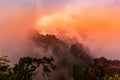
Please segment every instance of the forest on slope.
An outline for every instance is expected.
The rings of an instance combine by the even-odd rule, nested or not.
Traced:
[[[75,43],[70,45],[63,41],[59,39],[54,35],[48,35],[50,34],[44,35],[42,35],[36,32],[30,37],[31,40],[37,48],[42,48],[43,50],[42,49],[43,56],[38,56],[34,57],[29,56],[20,58],[18,63],[17,63],[13,66],[12,67],[9,63],[9,61],[6,56],[0,57],[0,80],[120,80],[120,61],[118,60],[108,60],[107,58],[103,57],[99,58],[95,58],[91,57],[89,49],[86,47],[81,43]],[[49,54],[48,56],[44,56],[44,53],[48,53]],[[40,53],[35,53],[35,55],[38,55]]]

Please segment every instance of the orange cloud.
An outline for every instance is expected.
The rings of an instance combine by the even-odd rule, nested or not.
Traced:
[[[1,17],[0,24],[0,44],[5,43],[7,43],[6,44],[5,48],[10,41],[10,44],[14,43],[14,41],[19,42],[19,40],[23,39],[27,36],[25,36],[29,30],[29,29],[34,28],[35,28],[41,32],[39,33],[44,33],[44,34],[48,33],[57,35],[59,37],[63,37],[66,39],[67,37],[71,39],[74,39],[78,41],[87,43],[87,44],[92,50],[93,51],[97,50],[98,52],[103,50],[103,54],[99,54],[99,55],[103,55],[106,50],[109,52],[111,51],[116,52],[114,51],[119,51],[117,47],[117,50],[111,46],[120,46],[120,41],[119,43],[120,38],[117,36],[115,36],[120,34],[120,21],[120,12],[119,8],[97,8],[90,8],[86,7],[86,8],[75,9],[72,7],[68,6],[63,10],[61,10],[56,12],[56,10],[51,11],[47,10],[45,10],[51,13],[49,14],[42,14],[44,13],[39,14],[38,15],[39,11],[28,9],[20,9],[16,8],[9,10],[2,10],[4,11],[0,13],[0,19]],[[98,47],[102,48],[102,50],[97,49],[95,48],[100,48]],[[3,46],[0,46],[1,50]],[[111,57],[109,55],[109,54],[107,56]],[[119,42],[117,43],[114,42]],[[108,46],[105,45],[110,45]],[[92,44],[92,48],[91,46]]]
[[[112,55],[110,57],[109,53],[119,51],[116,49],[112,47],[116,45],[116,46],[120,46],[120,41],[119,43],[120,38],[118,36],[120,33],[120,13],[119,8],[112,8],[104,7],[106,8],[100,7],[102,8],[86,8],[73,11],[75,10],[71,9],[73,10],[66,10],[62,12],[58,12],[51,14],[46,15],[41,17],[37,20],[36,27],[40,32],[41,33],[48,33],[57,35],[61,34],[64,37],[77,38],[77,40],[81,42],[81,41],[87,43],[87,45],[94,51],[98,50],[96,51],[100,54],[96,54],[96,55],[100,55],[102,56],[106,55],[108,57],[113,58]],[[117,58],[119,56],[114,56],[114,58]],[[97,48],[101,47],[100,48],[102,49],[95,49]],[[104,52],[101,52],[99,53],[99,50]],[[105,52],[108,52],[108,54],[105,54]],[[117,55],[119,52],[115,54]],[[87,40],[87,41],[85,40],[86,38]],[[106,45],[110,45],[111,46],[109,46]],[[115,43],[118,42],[117,44]],[[92,44],[92,48],[91,46]],[[112,49],[114,50],[111,50]],[[101,54],[102,53],[104,54]]]
[[[120,12],[118,10],[110,9],[98,9],[100,10],[94,9],[87,10],[89,9],[85,10],[71,11],[66,11],[68,10],[61,12],[59,12],[44,16],[40,17],[40,19],[38,19],[37,24],[37,28],[38,28],[44,32],[44,33],[51,32],[54,34],[55,30],[59,29],[60,28],[61,28],[67,31],[68,33],[77,32],[77,35],[79,31],[86,30],[90,32],[91,33],[93,33],[97,31],[107,32],[111,31],[111,32],[119,28],[120,24],[119,22],[120,20],[120,15],[119,17]]]

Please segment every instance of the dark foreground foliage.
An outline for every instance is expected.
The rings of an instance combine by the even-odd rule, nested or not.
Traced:
[[[82,64],[73,65],[73,72],[72,70],[73,74],[73,80],[120,80],[120,61],[118,60],[107,60],[106,58],[102,57],[101,58],[97,58],[93,59],[93,63],[89,65],[86,66],[85,64],[81,63]]]
[[[53,69],[54,71],[56,67],[52,62],[55,60],[52,58],[48,58],[44,57],[42,58],[38,58],[26,57],[20,58],[19,62],[12,67],[8,64],[9,61],[7,60],[5,56],[3,57],[1,57],[0,60],[0,80],[33,80],[34,71],[41,65],[44,75],[45,74],[50,73]]]
[[[41,69],[43,70],[43,74],[46,75],[51,72],[51,71],[56,69],[56,67],[53,63],[54,59],[52,58],[42,57],[44,58],[38,58],[26,57],[20,58],[19,62],[12,67],[8,64],[9,60],[7,60],[5,56],[4,57],[0,57],[0,80],[34,80],[33,78],[35,70],[41,65],[42,68]],[[107,60],[107,59],[103,57],[101,58],[97,58],[93,59],[93,63],[88,65],[85,63],[83,62],[70,64],[72,65],[71,74],[71,80],[120,80],[120,75],[119,71],[120,67],[118,63],[120,62],[120,61],[116,60]],[[65,78],[64,80],[66,80]],[[61,77],[62,79],[62,76]]]

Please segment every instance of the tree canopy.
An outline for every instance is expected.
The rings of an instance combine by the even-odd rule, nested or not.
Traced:
[[[19,59],[19,62],[12,67],[8,64],[9,60],[6,60],[8,59],[4,56],[5,57],[0,57],[0,80],[33,80],[34,71],[41,65],[41,66],[43,70],[44,75],[46,75],[46,74],[51,72],[51,71],[56,69],[56,67],[53,63],[54,59],[53,58],[49,58],[45,57],[41,58],[24,57]]]

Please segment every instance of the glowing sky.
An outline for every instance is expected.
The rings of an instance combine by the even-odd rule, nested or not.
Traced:
[[[66,37],[74,38],[79,41],[82,42],[86,43],[90,48],[93,53],[94,56],[105,56],[109,58],[119,59],[120,57],[120,30],[120,4],[120,0],[0,0],[0,12],[1,10],[0,17],[0,44],[2,45],[2,43],[6,43],[6,44],[5,48],[8,44],[12,44],[8,41],[11,40],[11,37],[16,37],[16,39],[19,39],[17,35],[21,35],[21,36],[25,35],[28,30],[32,28],[38,29],[41,33],[49,33],[57,35],[60,33],[63,34],[64,32],[64,37],[68,36]],[[3,47],[4,46],[0,46],[1,47]]]

